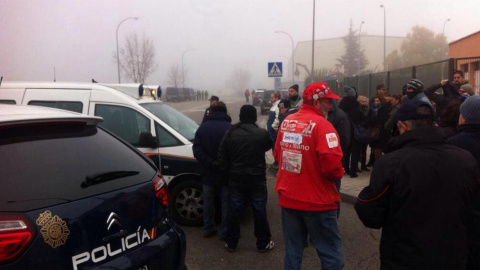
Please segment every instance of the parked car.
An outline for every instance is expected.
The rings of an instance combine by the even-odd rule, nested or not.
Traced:
[[[0,87],[0,103],[11,103],[19,105],[36,105],[68,110],[88,115],[102,117],[104,121],[100,125],[130,143],[152,159],[159,168],[171,191],[170,200],[172,215],[175,221],[183,225],[201,225],[203,221],[202,187],[201,178],[197,171],[198,161],[193,157],[192,144],[198,124],[178,111],[159,100],[154,100],[137,96],[137,99],[131,96],[136,91],[119,90],[96,83],[92,83],[10,82],[3,82]]]
[[[270,99],[271,95],[271,94],[275,92],[274,90],[265,90],[263,94],[264,97],[261,102],[260,107],[260,112],[263,116],[263,114],[267,114],[270,109],[272,104]]]
[[[154,163],[127,142],[97,124],[103,120],[99,117],[89,116],[56,109],[31,106],[0,105],[0,203],[0,269],[32,269],[186,269],[185,263],[186,241],[184,233],[168,216],[169,196],[166,184]]]

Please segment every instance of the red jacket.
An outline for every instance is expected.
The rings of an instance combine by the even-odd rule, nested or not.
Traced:
[[[341,161],[343,155],[341,149],[338,135],[331,123],[326,120],[317,108],[304,103],[297,113],[290,115],[284,120],[278,132],[275,148],[274,157],[280,166],[277,176],[275,191],[279,193],[279,205],[286,208],[308,211],[324,211],[337,209],[336,202],[340,201],[339,193],[335,185],[335,181],[343,178],[344,172]]]

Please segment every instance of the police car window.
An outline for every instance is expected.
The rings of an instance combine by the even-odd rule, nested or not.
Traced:
[[[166,124],[178,132],[187,139],[191,141],[194,139],[196,130],[198,129],[198,124],[180,112],[163,103],[145,103],[140,105],[145,108],[156,116],[160,119]]]
[[[95,110],[95,115],[103,118],[104,120],[100,125],[135,146],[138,146],[140,135],[143,132],[151,132],[150,125],[150,119],[133,109],[121,106],[97,104]]]
[[[156,123],[155,125],[158,143],[159,143],[160,147],[168,147],[175,146],[183,144],[177,139],[168,131],[163,127]]]
[[[0,104],[14,104],[12,105],[16,104],[16,101],[15,100],[0,100]]]
[[[60,109],[67,110],[79,113],[82,113],[83,106],[82,102],[62,101],[41,101],[33,100],[28,103],[28,105],[33,105],[47,107]]]
[[[151,181],[156,173],[156,169],[145,157],[99,128],[92,126],[69,124],[60,125],[56,124],[50,125],[44,123],[34,126],[22,126],[9,128],[0,128],[0,166],[1,178],[9,183],[3,182],[0,191],[0,212],[8,208],[10,211],[36,209],[46,205],[66,202],[96,195],[145,182]],[[82,188],[82,184],[88,176],[115,171],[127,171],[138,172],[138,174],[130,175],[110,181]]]

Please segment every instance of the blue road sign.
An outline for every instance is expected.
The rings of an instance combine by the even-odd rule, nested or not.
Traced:
[[[282,77],[283,72],[282,71],[282,62],[269,62],[268,65],[268,77]]]

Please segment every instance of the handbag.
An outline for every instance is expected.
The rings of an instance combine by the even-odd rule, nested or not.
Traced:
[[[354,131],[353,133],[354,137],[355,140],[363,144],[367,144],[369,141],[369,135],[367,131],[364,126],[360,124],[356,125],[352,123]]]
[[[380,133],[380,127],[378,126],[374,126],[376,127],[369,127],[367,130],[368,135],[369,139],[369,142],[373,142],[379,139]]]

